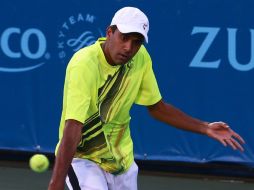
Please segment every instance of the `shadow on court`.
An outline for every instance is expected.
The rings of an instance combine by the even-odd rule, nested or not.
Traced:
[[[203,176],[199,176],[193,177],[171,173],[147,172],[141,171],[139,176],[138,181],[139,190],[205,190],[223,190],[227,189],[234,190],[254,190],[254,183],[250,182],[246,182],[238,180],[232,180],[228,178],[221,178]],[[27,163],[23,163],[21,164],[17,162],[14,164],[10,162],[0,162],[0,190],[46,190],[49,180],[51,176],[51,170],[43,173],[36,173],[30,170]]]

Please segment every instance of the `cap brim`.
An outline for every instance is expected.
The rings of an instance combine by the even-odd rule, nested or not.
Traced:
[[[129,33],[134,32],[142,34],[144,37],[147,44],[148,42],[148,37],[145,31],[136,26],[132,26],[128,25],[129,26],[122,24],[117,24],[117,26],[118,30],[122,33]]]

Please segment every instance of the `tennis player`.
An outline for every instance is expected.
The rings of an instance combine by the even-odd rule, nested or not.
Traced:
[[[137,190],[137,181],[138,167],[134,161],[133,148],[129,125],[130,121],[129,111],[134,103],[141,105],[146,106],[151,116],[159,120],[177,128],[190,131],[208,136],[220,142],[225,146],[231,146],[234,150],[238,149],[244,151],[242,145],[245,141],[237,134],[224,122],[205,122],[191,117],[171,105],[164,102],[160,93],[152,67],[152,62],[148,52],[142,44],[148,41],[149,22],[147,16],[139,9],[132,7],[125,7],[116,12],[109,27],[106,29],[106,38],[99,38],[97,42],[76,52],[70,61],[67,68],[64,89],[63,108],[59,132],[59,142],[56,148],[56,158],[52,176],[48,190],[63,190],[65,181],[69,188],[75,190]]]

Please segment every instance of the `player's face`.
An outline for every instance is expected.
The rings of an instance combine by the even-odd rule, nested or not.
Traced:
[[[127,63],[137,52],[138,51],[142,44],[144,39],[142,35],[138,33],[128,33],[126,34],[122,33],[117,29],[113,32],[111,28],[108,28],[107,33],[106,49],[107,49],[105,54],[108,62],[113,65],[121,65]]]

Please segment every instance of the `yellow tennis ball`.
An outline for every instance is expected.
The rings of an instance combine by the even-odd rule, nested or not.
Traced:
[[[34,155],[30,158],[30,159],[29,163],[30,167],[33,171],[41,173],[42,172],[46,171],[48,169],[49,165],[49,161],[47,157],[45,155],[41,154],[36,154]]]

